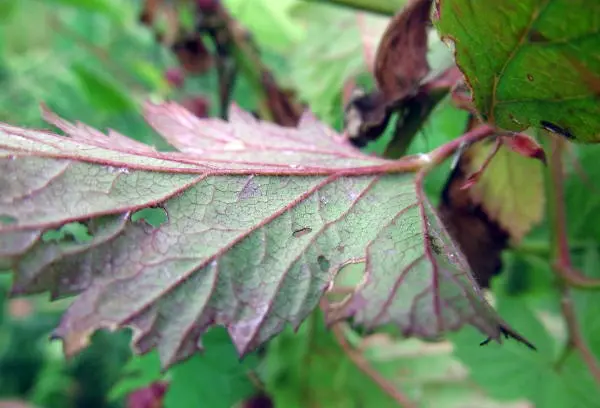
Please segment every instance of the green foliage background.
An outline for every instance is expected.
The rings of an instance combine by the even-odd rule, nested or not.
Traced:
[[[10,276],[2,274],[0,297],[4,311],[0,321],[0,399],[20,399],[41,407],[124,407],[126,394],[161,378],[171,382],[163,404],[167,407],[230,407],[259,392],[257,382],[279,407],[393,407],[395,403],[350,360],[317,313],[296,332],[286,331],[263,349],[240,362],[224,330],[212,330],[204,340],[207,351],[161,374],[156,353],[134,358],[129,351],[129,333],[97,333],[90,348],[72,360],[64,361],[58,344],[47,340],[69,300],[49,304],[45,295],[18,303],[7,298]],[[143,122],[140,112],[142,100],[204,95],[210,102],[213,115],[218,107],[215,70],[201,76],[187,78],[184,89],[172,89],[162,74],[169,67],[176,66],[174,55],[155,41],[153,34],[138,22],[140,2],[120,0],[3,0],[0,4],[0,121],[26,126],[43,127],[38,104],[42,101],[58,114],[72,121],[79,120],[102,130],[110,128],[162,149],[169,146]],[[562,356],[566,333],[548,259],[550,254],[547,226],[541,225],[516,249],[506,253],[503,273],[494,281],[493,292],[503,316],[540,348],[537,354],[511,342],[479,349],[480,335],[468,329],[450,336],[450,341],[432,344],[401,339],[385,330],[366,337],[349,329],[349,340],[382,375],[422,407],[600,407],[599,392],[577,353]],[[341,125],[343,83],[352,76],[372,87],[364,60],[362,36],[354,12],[347,9],[292,0],[227,0],[231,13],[250,29],[262,50],[265,60],[281,83],[294,88],[322,120],[339,129]],[[590,276],[599,276],[598,194],[580,181],[574,169],[567,185],[568,224],[577,266]],[[467,115],[443,102],[412,144],[411,153],[426,151],[462,134]],[[600,293],[589,291],[574,291],[579,321],[595,356],[600,358]],[[596,147],[572,147],[571,153],[593,181],[598,170]],[[257,108],[251,85],[242,76],[235,87],[234,100],[247,110]],[[434,201],[448,174],[445,166],[430,177],[428,188]],[[373,15],[368,22],[380,34],[388,19]],[[77,229],[61,231],[56,239],[78,234]],[[380,152],[385,145],[386,137],[368,149]]]

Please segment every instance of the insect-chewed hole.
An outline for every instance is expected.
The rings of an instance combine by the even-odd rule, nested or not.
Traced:
[[[330,266],[330,262],[325,256],[321,255],[319,255],[317,259],[317,261],[322,272],[326,272],[329,270]]]
[[[154,207],[150,208],[145,208],[138,211],[132,214],[131,219],[132,222],[136,222],[143,221],[152,227],[157,228],[168,221],[168,215],[165,209],[160,207]]]
[[[42,242],[58,242],[62,241],[69,242],[86,243],[93,239],[93,238],[85,224],[78,222],[72,222],[64,225],[59,228],[45,231],[42,235]]]
[[[9,215],[4,214],[0,214],[0,224],[5,225],[12,225],[17,223],[17,218],[14,217]]]

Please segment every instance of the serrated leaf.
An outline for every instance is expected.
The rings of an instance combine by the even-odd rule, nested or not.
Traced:
[[[365,259],[368,282],[345,312],[373,325],[394,321],[406,333],[435,338],[468,322],[498,342],[503,332],[519,338],[483,299],[462,256],[456,249],[410,171],[419,158],[391,161],[363,154],[346,143],[345,139],[306,114],[294,130],[258,120],[233,106],[228,123],[216,118],[202,120],[175,104],[149,105],[146,112],[147,121],[181,152],[161,153],[112,131],[108,136],[84,125],[73,125],[46,111],[46,119],[70,137],[4,125],[0,126],[0,215],[13,221],[0,225],[0,240],[14,243],[0,251],[0,264],[10,265],[15,273],[14,293],[33,293],[50,290],[53,298],[81,293],[63,317],[54,335],[63,339],[68,355],[86,345],[90,333],[99,328],[133,327],[138,351],[145,352],[156,347],[165,366],[185,358],[201,347],[201,336],[212,325],[226,326],[239,353],[243,355],[281,331],[287,323],[297,326],[311,312],[341,266]],[[93,238],[86,242],[42,242],[39,234],[70,222],[84,222]],[[152,206],[164,209],[168,221],[156,228],[130,219],[133,212]]]
[[[492,1],[438,0],[438,17],[437,26],[442,36],[454,43],[457,63],[471,86],[476,106],[486,121],[508,130],[521,131],[531,126],[543,128],[543,121],[579,142],[590,143],[600,142],[600,106],[597,95],[600,91],[600,62],[596,57],[600,44],[600,3],[581,0],[529,0],[516,2],[509,0]]]
[[[481,205],[489,218],[497,222],[515,241],[519,241],[533,226],[542,220],[544,214],[545,202],[543,171],[543,165],[538,159],[526,157],[502,144],[478,179],[469,189],[470,195],[475,203]],[[483,141],[470,146],[461,160],[462,167],[467,174],[472,174],[480,170],[493,148],[494,141]]]
[[[455,347],[455,354],[470,370],[472,379],[493,397],[501,401],[511,401],[527,398],[537,407],[557,408],[566,406],[589,407],[597,407],[596,388],[594,381],[577,353],[571,353],[559,367],[556,363],[556,346],[555,341],[529,307],[526,302],[518,298],[500,297],[498,308],[515,322],[516,327],[531,337],[539,347],[539,353],[529,353],[517,344],[508,344],[501,348],[493,346],[494,352],[480,348],[469,347],[469,343],[477,338],[477,334],[470,330],[465,330],[452,336]]]
[[[256,392],[255,386],[248,375],[258,364],[258,358],[254,355],[246,356],[241,363],[234,346],[228,337],[226,331],[221,328],[212,330],[204,338],[206,349],[204,353],[196,355],[187,361],[174,367],[170,371],[172,378],[169,388],[164,399],[164,408],[192,408],[206,406],[213,408],[230,408],[243,399],[249,397]]]
[[[163,379],[164,375],[161,371],[160,359],[158,353],[154,351],[141,356],[134,355],[125,366],[121,375],[121,379],[112,388],[109,394],[109,398],[114,399],[121,398],[137,389],[145,387],[152,383]]]

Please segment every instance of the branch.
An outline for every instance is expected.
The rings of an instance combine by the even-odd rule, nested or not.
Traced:
[[[567,235],[564,194],[562,155],[566,141],[562,137],[547,133],[546,137],[551,138],[550,150],[550,162],[548,168],[548,213],[550,218],[553,234],[552,234],[554,258],[554,269],[562,280],[569,286],[584,289],[600,289],[600,279],[594,279],[586,276],[572,266]]]
[[[407,408],[417,408],[417,405],[414,403],[393,384],[384,377],[376,370],[371,365],[367,359],[361,354],[361,352],[353,348],[346,339],[343,327],[343,323],[336,323],[331,328],[337,341],[350,360],[366,375],[370,378],[387,394],[401,406]]]
[[[405,2],[402,0],[305,0],[303,1],[314,3],[330,4],[372,13],[388,16],[392,16],[402,7]]]
[[[217,48],[230,49],[231,57],[235,63],[235,67],[240,70],[253,88],[254,92],[258,95],[260,100],[258,108],[262,119],[273,121],[283,126],[295,126],[304,109],[287,93],[277,85],[271,72],[263,62],[258,48],[253,41],[250,33],[245,29],[233,18],[225,7],[219,4],[214,10],[201,13],[199,28],[213,33],[213,37]],[[217,54],[218,59],[224,57]],[[223,67],[219,70],[223,72]]]
[[[496,129],[488,125],[481,125],[471,130],[459,137],[435,149],[428,154],[422,155],[422,159],[429,162],[428,167],[421,169],[426,172],[432,168],[440,164],[457,151],[462,145],[474,143],[478,141],[483,140],[495,134]]]
[[[566,322],[568,333],[568,337],[564,352],[556,365],[560,367],[572,350],[577,350],[580,354],[582,359],[598,385],[600,385],[600,365],[591,351],[582,335],[578,324],[574,306],[568,288],[563,288],[561,302],[561,310]]]
[[[577,350],[588,369],[596,381],[600,386],[600,367],[593,354],[586,343],[581,333],[570,293],[569,285],[585,289],[596,288],[600,286],[600,281],[588,278],[572,266],[567,235],[564,199],[564,191],[562,157],[563,150],[566,142],[561,137],[547,133],[546,137],[551,137],[550,162],[548,168],[548,213],[551,221],[552,231],[553,265],[554,269],[561,280],[559,284],[562,293],[561,304],[561,310],[567,326],[568,338],[563,354],[557,363],[557,367],[561,365],[572,350]]]

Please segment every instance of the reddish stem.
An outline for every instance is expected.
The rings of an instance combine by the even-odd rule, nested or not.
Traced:
[[[549,168],[550,174],[550,195],[549,199],[551,206],[550,213],[554,236],[554,248],[555,252],[554,263],[554,268],[563,281],[570,286],[585,289],[596,289],[600,288],[600,279],[595,279],[587,277],[573,267],[572,264],[568,243],[565,210],[562,155],[566,141],[561,137],[548,134],[547,137],[552,137],[551,152],[551,156]]]
[[[600,386],[600,365],[591,351],[582,335],[569,291],[569,286],[589,289],[600,285],[600,281],[588,278],[572,266],[567,234],[564,198],[564,187],[562,157],[563,150],[566,142],[560,137],[548,133],[546,137],[552,137],[549,171],[549,215],[552,224],[554,257],[554,269],[561,279],[560,285],[562,294],[561,305],[561,310],[567,326],[568,338],[563,356],[558,361],[557,366],[561,365],[572,349],[578,351],[588,369],[596,381]]]
[[[371,365],[367,359],[363,356],[361,352],[353,348],[346,339],[342,324],[343,323],[337,323],[332,326],[332,330],[339,345],[351,361],[366,375],[370,378],[387,394],[399,404],[399,406],[407,408],[417,408],[417,405],[413,402],[405,395],[393,384],[391,383],[376,370]]]

